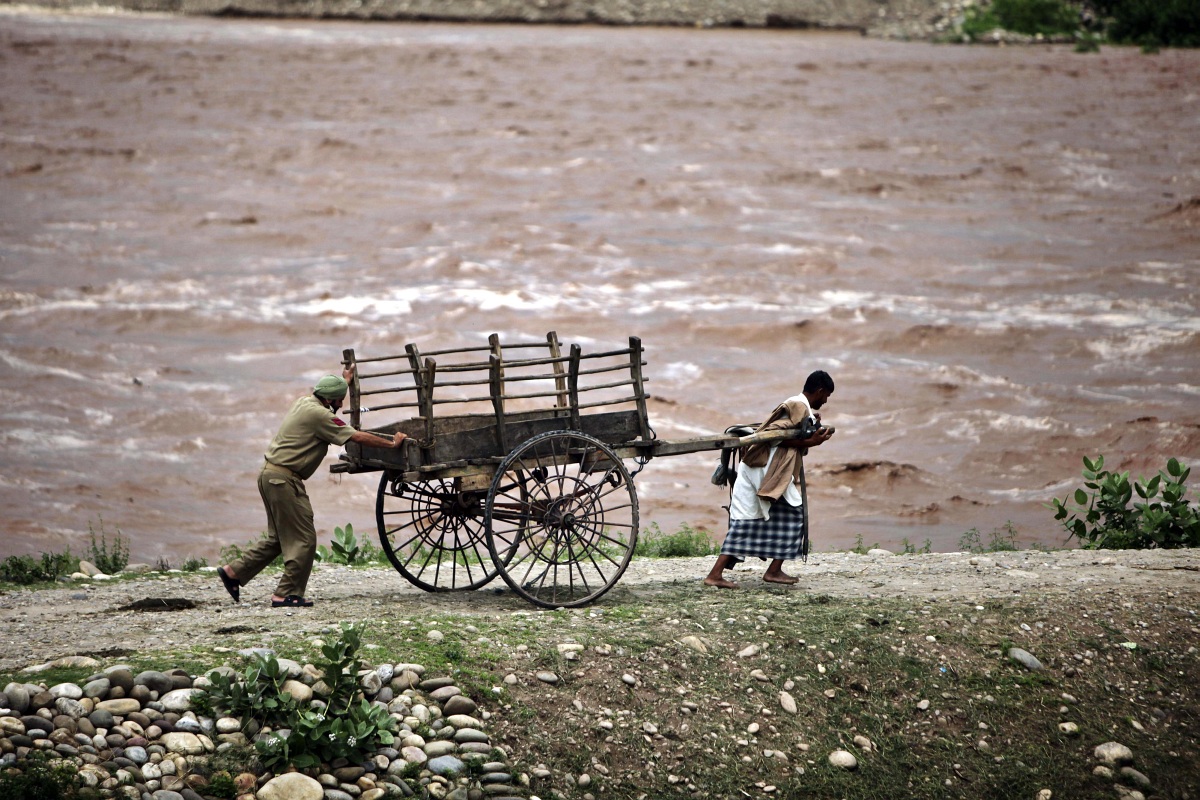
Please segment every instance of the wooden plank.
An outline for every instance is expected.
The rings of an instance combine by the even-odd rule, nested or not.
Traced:
[[[354,371],[349,387],[351,426],[357,430],[361,428],[360,392],[359,379],[354,349],[343,349],[343,364],[345,369]]]
[[[568,378],[568,387],[571,427],[579,430],[580,424],[578,379],[581,354],[581,347],[577,344],[571,344]]]
[[[557,392],[556,404],[557,408],[566,408],[568,403],[566,377],[565,370],[561,358],[561,346],[555,331],[551,331],[546,334],[547,343],[553,362],[554,379]]]
[[[647,404],[647,397],[644,391],[642,375],[642,347],[640,337],[629,337],[630,349],[630,373],[634,384],[635,400],[638,413],[641,436],[642,440],[650,440],[653,436],[649,424]]]

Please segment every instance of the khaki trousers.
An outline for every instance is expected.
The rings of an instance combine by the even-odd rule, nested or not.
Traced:
[[[304,596],[316,553],[317,543],[312,506],[304,488],[304,482],[293,474],[268,464],[258,475],[258,485],[267,515],[268,525],[266,537],[255,544],[230,566],[240,585],[245,586],[278,556],[283,555],[284,569],[274,594],[281,597]]]

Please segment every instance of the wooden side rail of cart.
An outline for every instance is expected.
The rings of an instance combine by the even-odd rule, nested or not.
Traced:
[[[488,345],[422,352],[415,344],[406,345],[405,354],[365,358],[349,349],[343,352],[344,364],[356,371],[350,387],[350,414],[353,427],[362,428],[362,415],[384,411],[417,412],[403,421],[367,426],[372,431],[389,434],[400,431],[411,437],[415,446],[398,451],[350,444],[335,471],[354,472],[386,470],[403,472],[408,477],[480,473],[499,464],[514,446],[542,432],[567,429],[581,431],[610,444],[653,439],[647,416],[643,353],[639,338],[631,337],[627,348],[584,354],[581,347],[574,343],[565,355],[554,331],[541,343],[502,343],[496,333],[489,336]],[[450,408],[462,409],[464,413],[445,415]]]

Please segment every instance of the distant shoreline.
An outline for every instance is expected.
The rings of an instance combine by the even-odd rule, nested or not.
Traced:
[[[0,0],[0,5],[78,11],[109,9],[202,16],[481,23],[556,24],[591,24],[625,26],[728,27],[856,31],[869,36],[908,39],[927,39],[945,29],[948,21],[961,13],[961,0],[945,4],[932,0],[705,0],[646,0],[636,3],[625,0],[383,0],[103,0],[24,0],[18,4]]]

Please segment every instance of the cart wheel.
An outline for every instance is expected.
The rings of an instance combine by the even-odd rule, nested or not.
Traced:
[[[452,479],[405,483],[384,473],[379,486],[376,513],[381,546],[396,570],[413,584],[427,591],[452,591],[476,589],[490,582],[497,573],[485,542],[483,504],[486,496],[483,491],[459,491]]]
[[[575,431],[554,431],[533,437],[516,448],[502,463],[488,495],[485,511],[488,549],[501,576],[514,591],[536,605],[549,608],[582,606],[597,599],[612,587],[623,574],[636,547],[638,532],[638,505],[632,479],[619,457],[604,442]]]

